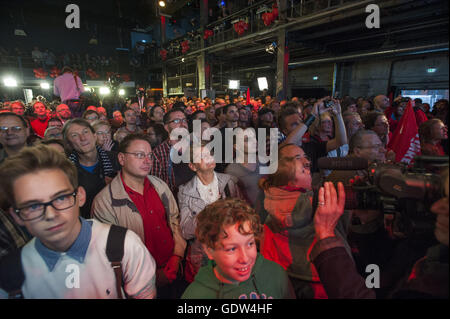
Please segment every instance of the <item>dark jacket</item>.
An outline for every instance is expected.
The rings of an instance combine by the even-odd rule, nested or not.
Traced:
[[[376,298],[375,290],[366,287],[365,279],[359,275],[352,259],[347,253],[341,240],[336,237],[330,237],[317,242],[311,251],[310,258],[315,266],[320,278],[329,298],[347,298],[349,299]],[[449,288],[448,283],[449,276],[448,247],[441,245],[431,247],[428,251],[427,255],[416,262],[409,276],[398,284],[396,290],[389,296],[392,298],[441,298],[448,299],[448,292]]]
[[[115,159],[113,153],[105,151],[97,147],[99,158],[98,163],[93,172],[91,173],[81,167],[76,152],[70,153],[69,159],[76,165],[78,173],[78,184],[84,188],[86,192],[86,202],[80,209],[80,213],[81,217],[89,219],[90,217],[91,205],[95,197],[115,176],[119,169],[117,159],[116,157]]]

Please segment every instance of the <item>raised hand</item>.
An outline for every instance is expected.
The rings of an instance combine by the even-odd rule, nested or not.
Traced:
[[[323,187],[319,188],[318,201],[318,206],[315,213],[314,223],[317,239],[320,240],[329,237],[334,237],[335,235],[334,231],[338,221],[344,212],[345,202],[345,193],[343,184],[339,181],[338,188],[339,197],[332,182],[325,182]]]
[[[111,151],[112,148],[114,144],[114,141],[110,139],[106,140],[102,146],[102,149],[106,151]]]

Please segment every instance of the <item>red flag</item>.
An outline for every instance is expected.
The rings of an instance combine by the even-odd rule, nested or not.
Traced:
[[[248,87],[246,97],[246,105],[249,105],[250,103],[250,91]]]
[[[416,155],[420,155],[420,143],[417,124],[414,111],[410,100],[399,122],[391,140],[388,145],[388,149],[392,149],[396,154],[396,162],[403,162],[409,164],[411,164],[413,160]]]

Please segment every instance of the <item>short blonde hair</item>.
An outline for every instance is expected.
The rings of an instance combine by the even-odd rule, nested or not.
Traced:
[[[103,126],[107,126],[111,128],[111,126],[109,122],[104,120],[97,120],[95,121],[90,125],[94,128],[95,132],[97,131],[99,127],[105,125]]]

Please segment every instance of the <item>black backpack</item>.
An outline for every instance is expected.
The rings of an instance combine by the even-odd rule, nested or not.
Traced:
[[[8,299],[24,299],[21,288],[24,282],[25,278],[22,266],[21,257],[21,248],[11,253],[6,257],[0,260],[0,287],[9,294]],[[116,225],[111,225],[107,240],[106,249],[106,253],[107,257],[110,262],[115,274],[117,292],[119,299],[123,299],[122,289],[123,285],[122,267],[121,263],[124,253],[124,243],[127,229]]]

